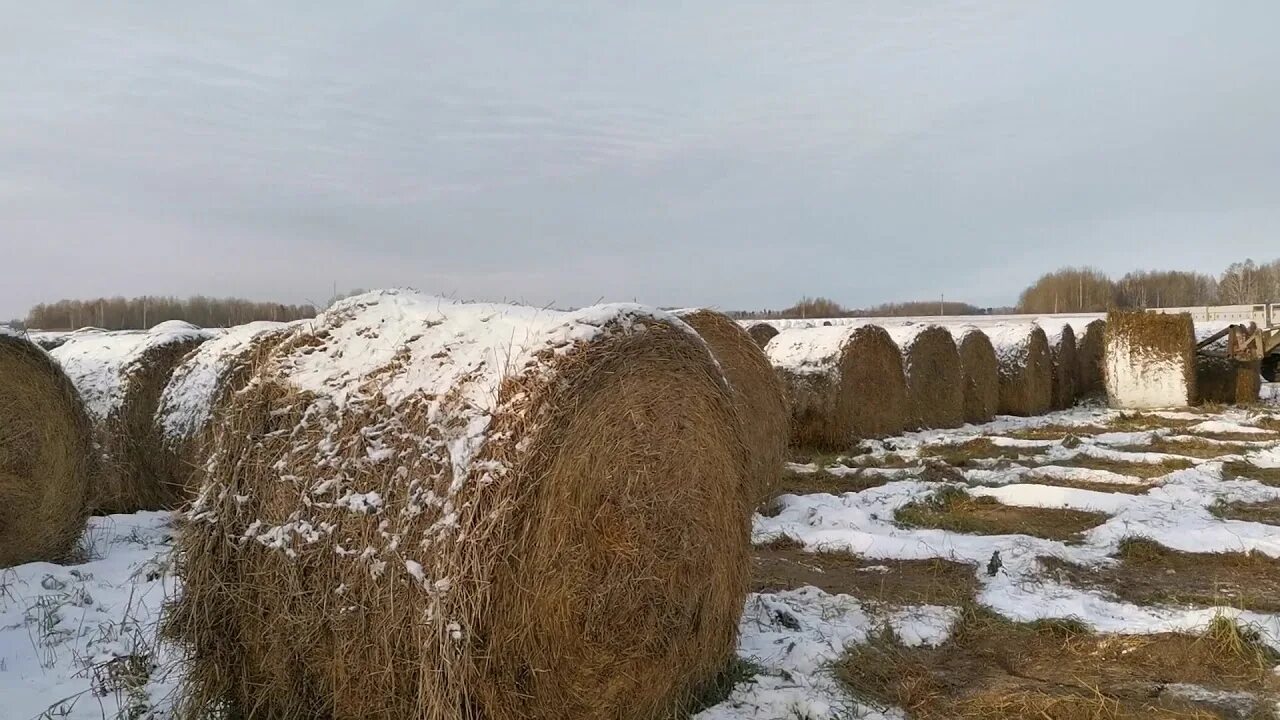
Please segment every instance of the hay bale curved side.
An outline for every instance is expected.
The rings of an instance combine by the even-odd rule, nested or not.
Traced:
[[[837,451],[847,449],[859,439],[885,437],[902,432],[908,424],[909,404],[901,352],[888,333],[877,325],[793,327],[781,332],[764,348],[771,363],[783,380],[791,409],[791,443],[800,448]]]
[[[1248,404],[1258,402],[1261,386],[1261,360],[1243,361],[1215,355],[1196,354],[1196,381],[1197,403]]]
[[[1082,326],[1074,328],[1077,339],[1077,358],[1079,363],[1078,394],[1082,396],[1099,395],[1105,393],[1103,366],[1103,356],[1106,321],[1101,319],[1095,319]]]
[[[1195,329],[1191,316],[1186,313],[1175,314],[1113,311],[1108,313],[1105,339],[1104,362],[1108,402],[1112,407],[1139,409],[1188,406],[1196,399]]]
[[[1024,417],[1044,414],[1050,410],[1052,405],[1052,362],[1047,338],[1041,328],[1031,323],[1007,323],[984,328],[997,356],[999,383],[999,413]]]
[[[232,393],[242,388],[249,381],[253,368],[299,324],[261,321],[230,328],[188,353],[173,371],[157,403],[155,422],[160,434],[159,455],[156,465],[159,469],[159,481],[169,496],[183,502],[192,499],[201,481],[197,476],[207,460],[213,421]]]
[[[233,397],[218,424],[208,474],[179,539],[183,593],[166,613],[164,631],[192,651],[180,706],[193,712],[221,706],[278,718],[343,717],[460,718],[659,717],[672,711],[731,658],[746,588],[749,510],[740,493],[751,472],[732,393],[705,343],[678,318],[635,306],[606,306],[565,313],[502,305],[467,304],[388,290],[342,300],[274,350],[247,386]]]
[[[926,324],[911,324],[896,326],[886,326],[886,330],[902,352],[909,402],[908,429],[960,427],[964,422],[964,388],[958,351],[950,332],[941,326]]]
[[[92,424],[100,465],[93,504],[95,514],[127,513],[171,507],[181,499],[162,483],[162,442],[154,418],[160,396],[173,370],[186,354],[212,336],[210,332],[172,320],[145,331],[74,333],[63,345],[52,351],[81,395]]]
[[[771,324],[760,322],[750,326],[747,331],[751,338],[756,342],[759,347],[764,348],[772,338],[779,334],[779,330]]]
[[[0,568],[35,561],[61,561],[73,550],[86,525],[95,467],[90,425],[79,395],[61,368],[40,348],[24,338],[0,328]]]
[[[990,421],[999,410],[999,372],[995,351],[987,335],[975,326],[963,326],[952,331],[956,339],[964,391],[964,413],[966,422],[983,423]]]
[[[745,489],[747,499],[752,503],[768,498],[779,479],[788,437],[790,415],[782,383],[758,344],[744,329],[727,316],[717,312],[703,309],[678,313],[679,317],[697,331],[710,348],[734,391],[735,403],[742,419],[747,445],[752,454],[752,484]]]
[[[1053,409],[1066,409],[1074,406],[1078,396],[1079,376],[1079,363],[1076,336],[1072,326],[1064,321],[1045,318],[1037,322],[1044,331],[1049,345],[1051,364],[1051,392]]]

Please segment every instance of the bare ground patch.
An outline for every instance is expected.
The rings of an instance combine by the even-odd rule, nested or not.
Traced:
[[[864,600],[896,605],[932,604],[943,605],[959,605],[971,602],[978,588],[974,566],[942,559],[908,560],[882,560],[863,558],[849,553],[832,551],[808,552],[793,541],[754,547],[753,555],[752,592],[773,592],[811,585],[829,593],[843,593]]]
[[[934,528],[955,532],[985,535],[1020,534],[1062,541],[1077,540],[1082,532],[1105,522],[1109,517],[1103,513],[1061,508],[1042,508],[1007,505],[987,496],[975,497],[957,487],[947,487],[927,498],[904,505],[895,512],[895,520],[904,526]]]
[[[836,666],[837,677],[858,697],[884,707],[897,706],[917,720],[960,718],[995,720],[1042,718],[1060,720],[1102,720],[1242,718],[1275,718],[1267,704],[1274,701],[1277,680],[1269,671],[1277,659],[1252,632],[1224,619],[1216,620],[1205,634],[1102,635],[1068,619],[1023,623],[1010,622],[978,607],[963,614],[946,644],[936,648],[906,648],[890,632],[883,632],[866,644],[851,648]],[[1177,689],[1190,685],[1238,695],[1198,700]]]
[[[1111,567],[1084,567],[1053,558],[1040,558],[1047,573],[1069,584],[1103,590],[1125,601],[1143,605],[1177,605],[1226,606],[1262,612],[1280,612],[1280,561],[1258,553],[1190,553],[1173,550],[1146,538],[1129,538],[1122,541],[1116,556],[1120,563]]]

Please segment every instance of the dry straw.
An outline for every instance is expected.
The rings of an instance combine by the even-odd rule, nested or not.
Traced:
[[[796,447],[819,450],[846,450],[859,439],[890,436],[902,432],[907,427],[909,410],[906,382],[900,350],[884,328],[872,325],[790,328],[781,332],[765,349],[771,363],[784,380],[791,409],[791,441]]]
[[[60,561],[71,552],[83,531],[87,517],[95,467],[89,421],[78,393],[61,369],[44,351],[24,338],[0,329],[0,568],[38,560]]]
[[[1088,323],[1077,336],[1077,359],[1079,364],[1078,393],[1083,396],[1099,395],[1105,392],[1103,368],[1103,355],[1106,320],[1097,319]]]
[[[1211,355],[1196,355],[1196,380],[1197,396],[1200,403],[1251,404],[1258,402],[1261,386],[1261,364],[1258,360],[1244,361]]]
[[[1050,323],[1042,322],[1041,326],[1045,330],[1051,356],[1051,383],[1052,405],[1054,409],[1066,409],[1074,406],[1078,396],[1079,376],[1080,371],[1076,337],[1073,329],[1070,325],[1060,321],[1054,321]]]
[[[207,477],[178,542],[183,592],[167,612],[164,631],[189,648],[189,674],[178,705],[188,717],[211,711],[281,720],[321,717],[450,720],[528,718],[654,718],[672,713],[731,659],[746,586],[749,511],[740,493],[751,472],[732,393],[707,347],[683,322],[632,306],[605,306],[568,314],[509,306],[459,304],[406,292],[384,291],[343,300],[264,359],[251,381],[231,399],[218,423]]]
[[[765,347],[772,338],[779,334],[779,330],[770,323],[754,323],[747,331],[752,339],[762,348]]]
[[[1052,362],[1047,338],[1042,329],[1032,323],[1010,323],[985,329],[996,353],[999,379],[999,413],[1018,416],[1036,416],[1048,412],[1052,405]]]
[[[972,423],[983,423],[992,419],[999,410],[999,377],[996,355],[989,338],[978,328],[970,326],[957,329],[958,342],[957,347],[960,363],[963,386],[965,421]]]
[[[1110,406],[1125,408],[1151,408],[1185,406],[1191,404],[1196,397],[1195,331],[1191,316],[1185,313],[1175,314],[1113,311],[1108,314],[1104,346],[1104,363],[1108,400]]]
[[[84,399],[92,424],[101,467],[95,489],[92,511],[96,514],[128,513],[172,507],[182,500],[174,489],[162,483],[164,472],[161,435],[154,421],[159,399],[174,369],[186,354],[210,337],[207,333],[185,323],[169,322],[145,332],[75,333],[61,346],[52,351]]]
[[[954,428],[964,424],[964,386],[960,361],[956,345],[949,331],[939,325],[905,325],[885,328],[902,352],[908,392],[909,410],[909,428]]]
[[[734,391],[735,403],[742,420],[747,444],[752,453],[752,484],[745,491],[749,502],[767,500],[780,478],[781,466],[788,438],[789,412],[782,383],[759,346],[744,329],[724,314],[703,309],[679,314],[681,319],[693,327],[709,346]]]

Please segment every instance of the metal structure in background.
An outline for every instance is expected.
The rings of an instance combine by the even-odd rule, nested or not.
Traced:
[[[1244,362],[1260,361],[1262,374],[1268,382],[1276,382],[1280,365],[1280,304],[1258,304],[1252,305],[1218,306],[1153,309],[1149,312],[1168,313],[1189,313],[1195,322],[1231,322],[1231,324],[1197,342],[1197,353],[1228,358]]]

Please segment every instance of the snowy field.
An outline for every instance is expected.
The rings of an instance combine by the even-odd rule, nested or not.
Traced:
[[[740,661],[722,690],[695,712],[701,720],[1016,716],[935,713],[937,701],[977,708],[971,695],[994,690],[1038,708],[1047,683],[1006,667],[995,680],[972,627],[997,627],[1016,642],[1069,628],[1057,665],[1080,660],[1105,669],[1107,661],[1070,655],[1105,650],[1109,643],[1159,640],[1161,657],[1185,651],[1187,663],[1140,667],[1122,680],[1080,681],[1102,696],[1122,687],[1110,717],[1273,717],[1276,710],[1275,666],[1280,653],[1280,529],[1280,415],[1251,409],[1133,414],[1084,407],[1037,418],[1001,418],[987,425],[918,433],[867,444],[852,455],[799,458],[787,467],[778,496],[761,508],[754,521],[755,578],[741,621]],[[168,718],[181,672],[177,652],[157,637],[156,625],[163,602],[177,588],[169,568],[174,529],[169,513],[142,513],[92,519],[79,565],[28,564],[0,572],[0,718]],[[867,671],[881,662],[912,662],[910,669],[925,678],[953,673],[926,697]],[[1241,656],[1267,663],[1258,673],[1229,671]],[[1054,701],[1076,701],[1070,681],[1053,683]],[[1218,657],[1223,626],[1238,630],[1224,660]],[[923,698],[908,715],[885,697]],[[955,683],[955,653],[963,652],[971,672]],[[1029,647],[1015,656],[1034,667],[1036,647]],[[1124,712],[1143,703],[1169,712]],[[1221,659],[1227,669],[1206,674],[1202,668]],[[1130,657],[1156,645],[1126,644]],[[1050,710],[1044,717],[1089,717]]]

